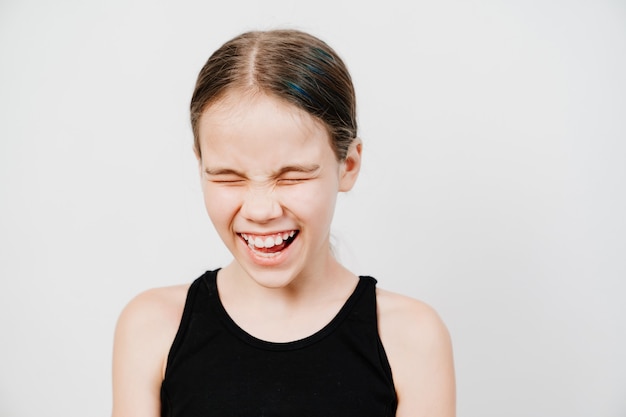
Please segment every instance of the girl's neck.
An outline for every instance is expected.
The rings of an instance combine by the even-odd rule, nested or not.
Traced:
[[[334,317],[357,285],[358,278],[333,258],[323,270],[315,275],[304,275],[296,277],[286,286],[277,288],[268,288],[262,286],[246,273],[236,261],[219,271],[217,281],[219,297],[227,312],[240,327],[257,338],[270,341],[290,341],[305,337],[320,329]]]

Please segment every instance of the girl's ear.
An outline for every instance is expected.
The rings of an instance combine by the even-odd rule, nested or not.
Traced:
[[[339,183],[339,191],[346,192],[352,189],[358,177],[361,165],[362,141],[356,137],[349,147],[345,160],[342,162]]]

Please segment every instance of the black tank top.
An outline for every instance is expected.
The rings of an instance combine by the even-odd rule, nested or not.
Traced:
[[[334,319],[314,335],[292,342],[276,343],[260,340],[243,331],[228,315],[219,298],[216,283],[217,270],[207,272],[192,283],[188,293],[180,326],[169,353],[165,376],[161,389],[161,417],[395,417],[397,401],[389,364],[378,334],[376,310],[375,278],[361,277],[356,288]]]

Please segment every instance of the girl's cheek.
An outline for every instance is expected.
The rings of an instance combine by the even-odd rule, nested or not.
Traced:
[[[304,218],[321,215],[325,216],[330,212],[334,212],[334,200],[336,197],[336,192],[326,184],[321,184],[313,182],[298,185],[288,190],[281,190],[281,194],[280,199],[282,207],[297,216]]]
[[[320,193],[322,191],[312,182],[305,182],[287,186],[277,187],[275,192],[279,201],[285,206],[305,204],[309,204],[321,197]]]
[[[242,203],[243,199],[243,191],[235,187],[230,188],[224,187],[206,187],[204,193],[205,203],[210,212],[226,212],[234,209]]]

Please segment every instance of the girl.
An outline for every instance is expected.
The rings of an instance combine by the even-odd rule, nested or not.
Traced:
[[[121,314],[116,330],[113,365],[113,417],[201,416],[378,417],[446,417],[455,416],[455,389],[451,342],[445,326],[432,308],[419,301],[376,288],[375,278],[355,275],[340,264],[331,251],[329,236],[337,193],[350,190],[358,178],[363,144],[357,136],[355,96],[351,78],[342,60],[327,44],[308,34],[292,30],[242,33],[217,50],[201,70],[191,102],[191,124],[206,208],[210,219],[234,259],[225,268],[207,272],[190,284],[146,291],[131,301]]]

